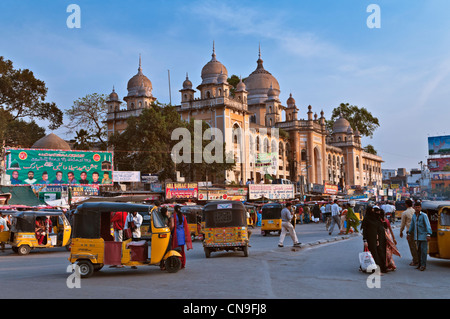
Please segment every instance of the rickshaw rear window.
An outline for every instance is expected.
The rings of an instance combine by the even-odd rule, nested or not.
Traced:
[[[450,226],[450,209],[446,208],[444,208],[441,213],[440,218],[440,222],[441,226]]]
[[[262,219],[280,219],[281,217],[281,207],[275,207],[273,208],[263,208],[262,213]]]

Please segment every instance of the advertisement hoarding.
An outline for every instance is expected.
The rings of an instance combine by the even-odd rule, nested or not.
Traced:
[[[448,158],[442,158],[428,159],[428,168],[431,172],[440,171],[450,171],[450,157],[446,157]]]
[[[267,199],[294,199],[294,184],[249,184],[249,200],[257,199],[261,199],[263,197]]]
[[[428,147],[429,155],[446,155],[450,154],[450,135],[446,135],[448,136],[442,136],[428,137]]]
[[[141,175],[140,171],[114,171],[113,177],[114,175],[113,181],[116,182],[140,182],[141,180]]]
[[[40,149],[18,149],[6,148],[5,166],[6,174],[10,176],[11,185],[65,185],[112,184],[113,152],[103,151],[78,151],[62,150]]]

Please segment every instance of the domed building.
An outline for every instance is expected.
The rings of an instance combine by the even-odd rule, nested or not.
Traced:
[[[45,149],[64,150],[71,150],[71,148],[69,144],[61,138],[53,133],[51,133],[40,139],[33,144],[31,148],[38,149]]]
[[[304,108],[307,119],[299,119],[298,114],[301,109],[296,105],[296,101],[291,93],[284,106],[280,100],[280,85],[276,78],[264,68],[260,47],[256,68],[244,81],[240,80],[232,94],[231,87],[227,82],[228,70],[217,58],[213,43],[212,58],[201,69],[201,84],[197,86],[200,96],[196,99],[192,83],[187,74],[181,90],[181,103],[177,108],[182,119],[188,121],[192,118],[205,121],[212,127],[219,128],[223,134],[223,139],[228,151],[232,151],[239,162],[233,171],[225,172],[226,180],[237,182],[252,180],[256,183],[282,178],[297,182],[300,187],[297,191],[305,193],[313,190],[313,185],[320,185],[330,194],[338,189],[342,190],[353,185],[362,186],[369,186],[376,182],[381,184],[381,157],[366,153],[361,146],[361,137],[357,129],[353,130],[349,121],[342,116],[336,120],[330,133],[327,127],[323,111],[315,114],[310,106]],[[257,160],[260,154],[278,153],[277,169],[270,172],[261,170]],[[282,137],[276,129],[280,129],[285,132]],[[222,182],[214,180],[214,176],[207,176],[214,182]],[[233,132],[239,132],[238,136]]]
[[[325,194],[336,195],[338,190],[354,188],[381,186],[382,176],[381,169],[382,157],[365,152],[361,144],[361,137],[357,128],[353,128],[348,120],[341,115],[329,129],[323,111],[314,112],[311,105],[298,106],[295,98],[290,93],[285,103],[281,102],[281,90],[278,80],[264,67],[260,47],[256,68],[243,82],[242,77],[234,89],[228,81],[229,73],[227,67],[217,58],[215,45],[213,41],[211,58],[202,67],[198,87],[194,86],[187,73],[179,91],[181,95],[181,104],[176,106],[181,119],[188,121],[192,119],[206,121],[210,127],[219,129],[222,135],[219,136],[225,144],[227,153],[232,152],[237,163],[232,171],[223,172],[227,181],[238,183],[251,180],[255,183],[267,182],[278,179],[287,179],[297,184],[297,192],[302,194],[322,189]],[[124,110],[120,109],[121,102],[114,88],[108,99],[108,135],[126,129],[126,121],[129,116],[137,116],[156,99],[152,94],[152,82],[143,74],[140,58],[138,72],[129,80],[127,86],[128,94],[123,98],[128,107]],[[261,164],[261,159],[268,156],[273,160],[269,170]],[[222,183],[224,177],[208,176],[208,180],[214,183]],[[193,181],[202,180],[203,176],[194,176]],[[299,118],[298,113],[306,115],[304,119]],[[188,182],[190,177],[185,177]]]

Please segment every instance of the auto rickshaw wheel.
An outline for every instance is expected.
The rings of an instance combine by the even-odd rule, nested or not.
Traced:
[[[174,273],[181,269],[181,261],[179,257],[175,256],[170,256],[172,257],[167,258],[165,262],[165,266],[166,270],[170,273]]]
[[[94,272],[94,267],[91,261],[87,260],[79,260],[77,264],[79,268],[79,272],[81,277],[84,278],[90,277]]]
[[[247,257],[248,257],[248,246],[244,246],[243,248],[244,256]]]
[[[18,247],[17,248],[17,253],[20,255],[25,255],[29,254],[30,250],[31,252],[31,247],[28,245],[22,245]]]
[[[206,258],[210,258],[211,254],[211,250],[207,247],[204,247],[205,256]]]

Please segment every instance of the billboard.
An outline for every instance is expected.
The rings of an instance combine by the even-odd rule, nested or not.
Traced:
[[[249,199],[251,200],[255,199],[259,199],[263,197],[267,199],[292,199],[295,197],[294,190],[294,184],[249,184]]]
[[[429,155],[446,155],[450,154],[450,135],[445,136],[428,137],[428,147]]]
[[[430,174],[431,176],[431,180],[434,181],[443,181],[450,180],[450,172],[434,172]]]
[[[446,157],[448,158],[442,158],[428,159],[428,169],[433,172],[436,171],[450,171],[450,157]]]
[[[113,152],[101,151],[68,151],[45,149],[18,149],[6,148],[5,166],[6,174],[10,176],[11,185],[87,185],[112,184]]]
[[[256,169],[263,175],[267,174],[271,175],[275,175],[277,174],[278,164],[278,155],[277,151],[272,153],[258,153],[255,165]]]

